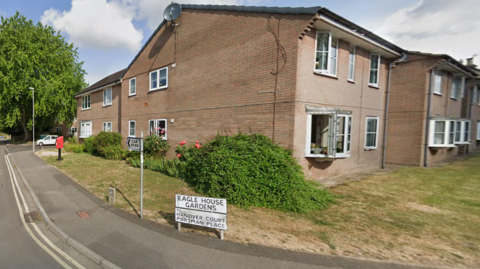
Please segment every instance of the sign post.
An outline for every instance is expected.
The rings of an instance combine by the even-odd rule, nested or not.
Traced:
[[[185,195],[177,194],[175,198],[176,202],[175,217],[175,221],[178,222],[178,230],[181,231],[181,223],[183,223],[210,228],[219,229],[220,231],[220,239],[224,240],[224,230],[228,230],[227,221],[227,203],[226,199],[206,197],[189,196]]]
[[[140,161],[141,171],[141,180],[140,193],[140,217],[142,220],[143,216],[143,168],[144,164],[143,155],[144,151],[143,146],[143,131],[141,131],[141,138],[131,137],[127,138],[127,145],[128,149],[141,152],[140,157],[141,163]]]

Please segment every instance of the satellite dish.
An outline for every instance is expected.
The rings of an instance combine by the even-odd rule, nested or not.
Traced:
[[[181,13],[182,9],[181,5],[177,3],[171,3],[171,4],[167,6],[163,14],[165,20],[169,21],[173,21],[179,17]]]

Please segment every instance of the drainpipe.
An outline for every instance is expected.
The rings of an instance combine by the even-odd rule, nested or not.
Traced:
[[[435,71],[432,68],[430,72],[430,77],[428,89],[427,104],[427,115],[425,125],[425,134],[424,155],[424,162],[423,166],[428,168],[428,159],[427,161],[428,153],[428,146],[429,132],[430,126],[429,122],[431,115],[431,106],[432,88]]]
[[[385,105],[384,120],[383,129],[382,150],[382,161],[381,168],[384,169],[386,168],[386,156],[387,134],[387,129],[388,117],[389,103],[391,84],[391,75],[393,67],[398,63],[407,59],[407,55],[405,52],[400,58],[393,61],[389,64],[388,72],[387,85],[386,96]]]

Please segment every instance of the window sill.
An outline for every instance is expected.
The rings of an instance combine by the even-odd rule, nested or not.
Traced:
[[[336,154],[336,156],[329,155],[325,154],[308,154],[303,157],[308,158],[315,158],[315,161],[319,161],[316,159],[325,159],[329,160],[331,159],[333,160],[338,159],[342,159],[350,157],[350,154]]]
[[[451,97],[449,98],[455,101],[459,100],[457,99],[459,98]]]
[[[314,71],[314,74],[327,77],[334,78],[334,79],[338,79],[338,77],[336,75],[328,73],[326,73],[318,71]]]
[[[442,96],[442,93],[440,93],[434,92],[433,94],[435,95]]]
[[[355,81],[350,79],[347,79],[347,82],[355,84]]]
[[[108,105],[104,105],[101,107],[109,107],[113,105],[111,104],[106,104]]]
[[[83,111],[84,111],[92,109],[90,108],[86,108],[84,109],[80,110]]]
[[[150,89],[149,92],[152,92],[164,89],[167,89],[168,87],[169,86],[165,86],[163,87],[152,89]]]
[[[454,148],[457,146],[449,144],[447,145],[430,145],[427,147],[432,148]]]
[[[377,149],[377,147],[367,147],[363,149],[365,150],[363,151],[372,151]]]
[[[131,94],[127,96],[129,97],[135,97],[136,96],[136,92],[135,94]]]
[[[372,88],[379,89],[379,88],[378,84],[368,84],[368,87]]]
[[[455,145],[465,145],[472,144],[470,142],[456,142]]]

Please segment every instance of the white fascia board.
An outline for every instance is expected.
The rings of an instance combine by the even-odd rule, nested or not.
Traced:
[[[352,30],[330,19],[324,15],[319,15],[319,19],[335,27],[352,35],[369,43],[397,56],[401,56],[401,54],[383,45]]]
[[[89,95],[92,93],[114,86],[122,83],[122,79],[119,80],[119,81],[103,86],[90,91],[79,95],[75,95],[75,98],[84,96]]]

